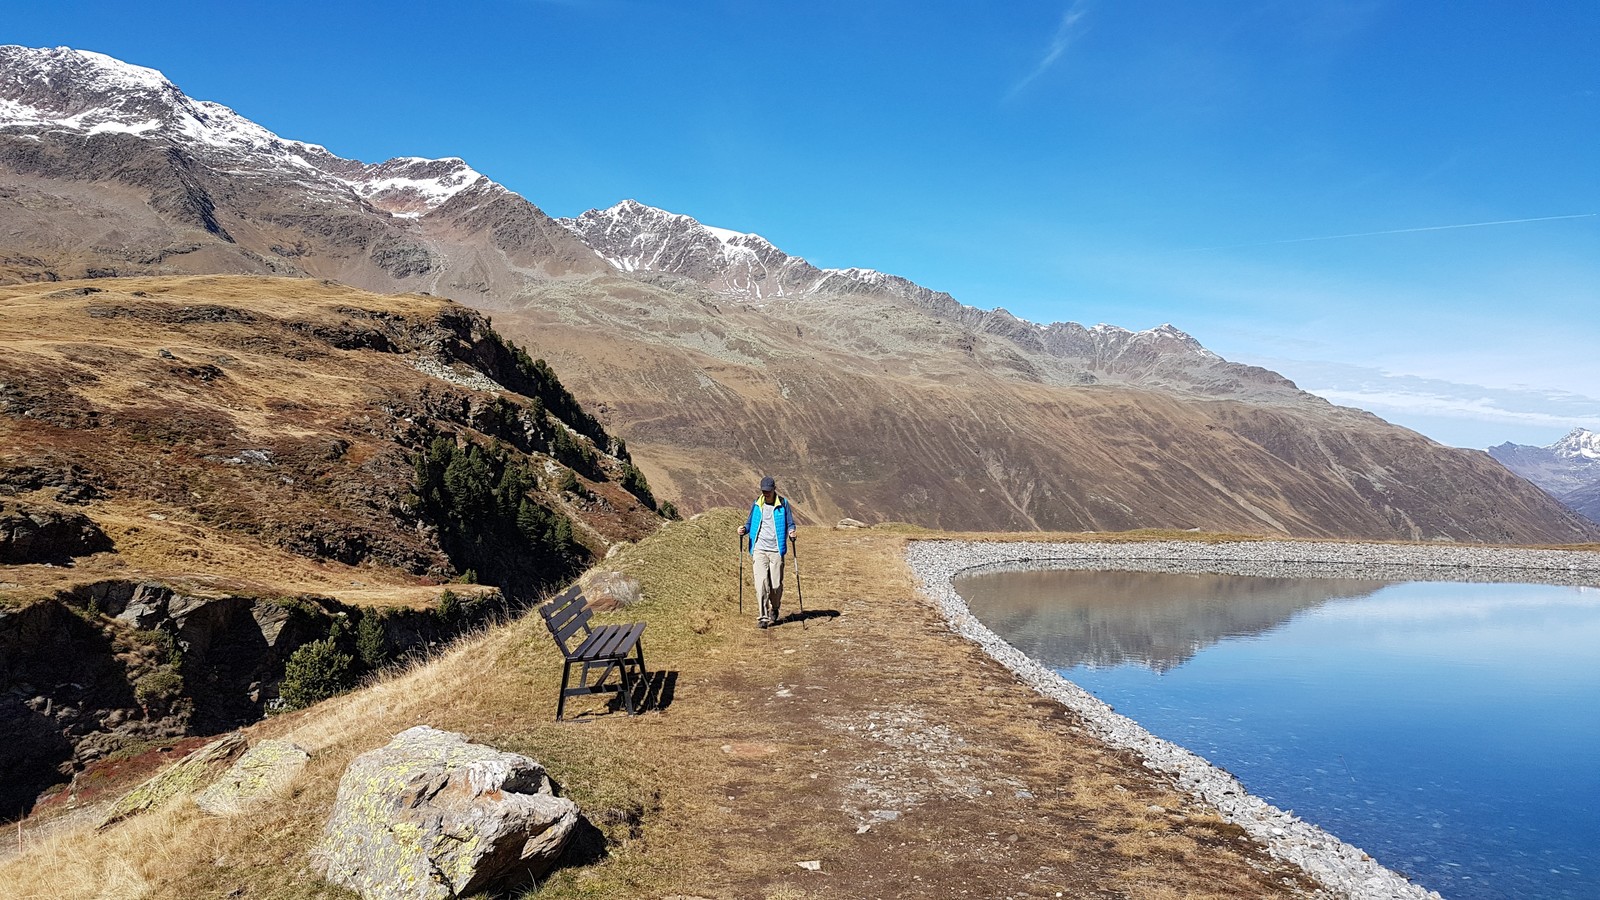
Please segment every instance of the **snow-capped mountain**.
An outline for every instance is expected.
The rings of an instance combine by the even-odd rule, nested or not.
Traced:
[[[1507,442],[1488,449],[1490,455],[1514,472],[1537,485],[1570,507],[1600,522],[1600,434],[1584,428],[1577,428],[1546,448]]]
[[[425,291],[496,313],[497,325],[551,362],[578,397],[633,443],[651,477],[693,509],[744,500],[751,475],[783,466],[791,494],[815,514],[906,520],[959,529],[1193,527],[1282,534],[1559,542],[1593,539],[1600,531],[1478,453],[1449,450],[1361,411],[1332,406],[1271,372],[1222,360],[1173,325],[1134,331],[1107,325],[1033,324],[1000,309],[980,310],[900,277],[865,268],[822,269],[754,234],[702,225],[693,218],[627,202],[561,223],[458,159],[398,158],[371,164],[340,157],[322,146],[281,137],[219,104],[191,99],[158,72],[80,50],[0,47],[0,284],[125,276],[228,274],[314,277],[385,293]],[[17,367],[0,360],[0,382],[26,384],[51,377],[47,366]],[[276,282],[245,280],[248,290],[273,292]]]
[[[724,296],[758,305],[772,301],[854,295],[894,298],[978,332],[1003,338],[1027,353],[1079,361],[1084,364],[1067,379],[1073,381],[1151,371],[1175,360],[1230,367],[1234,384],[1241,375],[1279,388],[1288,384],[1273,374],[1227,363],[1170,323],[1138,332],[1105,323],[1088,327],[1070,321],[1041,325],[1019,319],[1003,309],[984,310],[962,304],[949,294],[923,287],[907,279],[868,268],[823,268],[781,250],[760,235],[702,224],[693,217],[656,208],[628,199],[606,209],[592,209],[577,217],[555,220],[578,236],[600,256],[624,272],[683,277]]]
[[[1559,458],[1571,460],[1588,460],[1600,463],[1600,434],[1583,428],[1577,428],[1548,448]]]
[[[191,98],[159,72],[89,51],[0,46],[0,164],[12,202],[3,231],[10,253],[0,257],[0,281],[222,271],[324,277],[379,291],[424,290],[453,297],[515,294],[540,277],[608,272],[611,267],[532,204],[455,158],[402,157],[372,164],[338,156],[320,145],[282,137],[220,104]],[[82,185],[121,186],[119,190],[83,190]]]
[[[949,297],[899,277],[864,268],[820,268],[799,257],[787,254],[759,235],[706,225],[687,215],[674,213],[627,199],[605,210],[591,210],[577,217],[556,220],[582,238],[597,253],[623,271],[673,274],[689,278],[725,295],[752,300],[801,297],[816,294],[839,294],[868,291],[890,293],[910,299]]]
[[[159,72],[97,53],[66,48],[42,49],[0,46],[0,124],[0,132],[40,138],[55,131],[86,137],[120,133],[161,140],[208,157],[247,162],[255,169],[274,169],[297,178],[307,190],[328,192],[339,197],[356,194],[383,211],[402,216],[418,216],[436,209],[465,189],[493,184],[459,159],[399,158],[372,166],[341,158],[319,145],[284,139],[221,104],[190,98]]]

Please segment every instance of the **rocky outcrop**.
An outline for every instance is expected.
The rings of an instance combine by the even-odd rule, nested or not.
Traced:
[[[370,900],[442,900],[536,878],[552,867],[580,819],[577,805],[556,795],[542,765],[527,757],[468,742],[464,736],[419,725],[397,735],[388,745],[357,757],[345,771],[314,865],[329,881],[353,889]]]
[[[311,758],[308,752],[290,741],[278,739],[266,739],[256,743],[233,763],[228,771],[195,797],[196,805],[207,812],[219,816],[232,816],[248,811],[267,801],[284,790]]]
[[[10,501],[0,503],[0,564],[65,563],[76,557],[112,549],[112,543],[93,521],[81,513],[68,510],[53,510]]]
[[[179,795],[192,793],[216,775],[221,765],[245,747],[246,739],[242,733],[232,732],[198,749],[174,765],[160,772],[117,801],[102,819],[97,828],[104,829],[123,820],[160,806]]]
[[[207,595],[157,583],[114,580],[83,585],[53,599],[19,607],[0,606],[0,736],[0,817],[27,812],[42,791],[131,743],[221,733],[259,720],[278,693],[286,662],[297,648],[336,632],[345,652],[355,655],[354,623],[370,613],[326,599]],[[448,616],[436,610],[396,610],[377,618],[385,659],[398,660],[424,653],[506,611],[499,595],[492,592],[458,601]]]

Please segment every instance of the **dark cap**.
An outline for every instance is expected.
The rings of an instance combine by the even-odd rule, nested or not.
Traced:
[[[776,483],[774,478],[770,475],[762,478],[760,485],[760,490],[764,492],[775,490]]]

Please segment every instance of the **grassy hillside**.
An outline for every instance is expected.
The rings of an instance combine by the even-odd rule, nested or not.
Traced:
[[[559,658],[537,616],[483,632],[431,663],[298,713],[275,717],[248,730],[252,737],[287,737],[314,753],[290,795],[262,813],[231,820],[212,820],[185,799],[97,834],[82,829],[31,839],[26,854],[0,866],[0,879],[18,898],[218,896],[297,898],[350,896],[320,883],[306,867],[345,764],[409,726],[423,722],[540,759],[597,828],[540,890],[539,897],[888,897],[901,896],[1248,897],[1305,895],[1311,888],[1206,809],[1152,779],[1136,762],[1097,745],[1063,709],[1030,693],[974,647],[953,636],[915,594],[902,558],[909,529],[801,530],[798,575],[809,620],[757,631],[749,596],[739,617],[735,529],[741,512],[723,509],[672,525],[607,561],[643,582],[644,601],[609,618],[648,621],[644,644],[651,667],[673,675],[666,708],[635,718],[606,713],[603,699],[576,702],[580,722],[553,722]],[[795,865],[820,860],[819,873]]]
[[[559,580],[617,540],[636,539],[659,525],[654,499],[622,447],[576,403],[549,369],[498,336],[483,317],[447,301],[416,295],[381,296],[311,279],[218,277],[99,279],[85,284],[0,286],[0,496],[35,511],[85,516],[109,538],[111,552],[81,553],[74,570],[32,564],[9,567],[0,579],[13,597],[46,596],[71,584],[106,578],[154,579],[263,596],[315,593],[355,603],[430,604],[442,583],[465,576],[519,594]]]
[[[550,367],[501,337],[481,315],[445,300],[417,295],[383,296],[312,280],[214,276],[122,279],[0,287],[0,734],[0,818],[26,811],[43,788],[82,773],[88,764],[176,735],[212,733],[258,719],[279,693],[288,660],[305,644],[331,635],[352,655],[363,627],[374,658],[419,652],[565,581],[617,543],[646,536],[662,524],[671,507],[657,500],[622,444],[576,402]]]

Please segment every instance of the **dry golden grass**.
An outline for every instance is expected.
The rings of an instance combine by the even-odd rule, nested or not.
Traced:
[[[540,759],[610,841],[603,856],[557,870],[540,890],[540,898],[655,897],[923,897],[927,896],[1252,897],[1304,894],[1309,887],[1208,810],[1153,779],[1137,762],[1093,742],[1065,710],[1031,693],[971,645],[947,632],[933,609],[914,594],[900,529],[802,530],[798,576],[811,619],[762,632],[753,627],[753,598],[738,616],[736,510],[719,510],[666,528],[607,563],[642,580],[645,602],[608,617],[648,621],[644,645],[652,669],[676,673],[671,705],[636,718],[609,712],[601,699],[574,700],[566,725],[553,722],[558,656],[536,616],[477,635],[430,662],[343,697],[258,724],[251,734],[292,738],[315,754],[287,801],[261,813],[228,820],[208,819],[186,800],[96,834],[69,831],[41,841],[0,868],[0,885],[17,897],[348,897],[314,878],[307,863],[347,761],[413,724],[428,723]],[[872,819],[873,809],[896,809],[895,820]],[[820,860],[819,873],[797,867],[803,860]]]
[[[176,586],[263,596],[316,594],[355,604],[419,607],[437,596],[436,580],[411,573],[449,571],[438,545],[393,515],[412,483],[410,422],[456,422],[485,395],[416,370],[420,348],[444,334],[439,317],[471,315],[445,300],[412,295],[382,296],[328,282],[240,276],[205,277],[106,279],[68,284],[0,285],[0,392],[27,414],[0,416],[0,470],[78,471],[98,494],[76,509],[95,521],[113,542],[116,551],[80,558],[72,571],[42,566],[0,567],[0,594],[15,602],[48,597],[75,584],[111,579],[160,580]],[[594,547],[647,532],[659,520],[612,483],[591,485],[611,502],[609,509],[576,508],[555,491],[545,491],[545,502],[561,506]],[[19,495],[25,503],[49,507],[56,489],[49,487]],[[306,550],[348,541],[354,566],[333,560],[340,553]],[[354,349],[386,342],[415,352]]]

